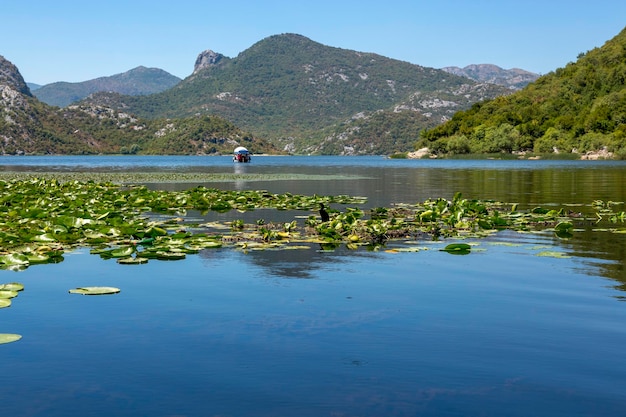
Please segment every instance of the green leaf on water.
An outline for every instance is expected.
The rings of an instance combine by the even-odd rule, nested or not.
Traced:
[[[28,265],[29,263],[28,257],[26,255],[19,253],[11,253],[13,254],[9,254],[1,256],[0,257],[0,263],[1,263],[5,265]]]
[[[450,244],[445,247],[445,248],[441,250],[452,254],[457,254],[462,255],[469,254],[471,251],[471,247],[469,244],[461,243],[453,243],[455,244]]]
[[[11,306],[12,302],[11,299],[1,299],[0,297],[0,308],[5,308]]]
[[[156,258],[160,260],[181,260],[186,258],[186,254],[183,252],[157,252],[156,254]]]
[[[46,243],[51,242],[55,242],[57,239],[50,233],[45,233],[34,237],[32,240],[38,242]]]
[[[120,289],[115,287],[95,286],[90,287],[81,287],[69,290],[69,293],[75,294],[92,295],[103,295],[119,293]]]
[[[125,246],[112,250],[111,252],[111,256],[115,258],[120,258],[130,256],[133,252],[134,254],[135,248],[132,246]]]
[[[118,258],[123,258],[128,257],[135,252],[135,246],[124,246],[119,248],[111,249],[92,249],[89,253],[95,254],[99,254],[103,259]]]
[[[573,225],[571,222],[567,221],[562,221],[557,224],[554,229],[557,236],[561,238],[569,238],[573,237]]]
[[[9,290],[1,290],[0,288],[0,299],[8,299],[16,297],[18,294],[18,292],[17,291]]]
[[[20,283],[12,282],[14,283],[0,284],[0,290],[20,291],[24,290],[24,285]]]
[[[3,333],[5,334],[0,334],[0,344],[4,344],[14,342],[19,340],[23,337],[22,336],[18,334],[9,334]]]
[[[30,253],[26,254],[28,260],[30,264],[38,264],[47,263],[50,261],[50,257],[46,254],[36,253]]]
[[[143,257],[128,257],[126,258],[121,258],[117,259],[117,263],[127,265],[146,264],[149,260],[150,259]]]

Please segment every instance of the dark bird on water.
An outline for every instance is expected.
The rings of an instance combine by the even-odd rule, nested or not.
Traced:
[[[329,220],[329,215],[325,208],[324,204],[320,202],[320,206],[319,213],[321,217],[322,222],[328,222]]]

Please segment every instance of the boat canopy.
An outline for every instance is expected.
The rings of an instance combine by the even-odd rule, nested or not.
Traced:
[[[250,152],[244,147],[240,146],[234,149],[234,153],[239,153],[246,154]]]

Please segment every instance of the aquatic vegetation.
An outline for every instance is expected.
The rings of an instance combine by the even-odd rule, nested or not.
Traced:
[[[18,334],[0,334],[0,344],[4,344],[14,342],[19,340],[23,337],[22,336]]]
[[[19,292],[24,290],[24,285],[20,283],[13,282],[13,283],[0,284],[0,299],[8,299],[13,298],[17,296]]]
[[[240,250],[275,250],[322,246],[324,251],[343,245],[351,249],[362,247],[376,249],[393,240],[420,241],[487,237],[502,230],[553,232],[558,238],[569,239],[575,236],[577,222],[600,222],[603,218],[613,222],[623,222],[626,215],[616,209],[621,203],[596,201],[587,206],[593,212],[585,214],[568,209],[536,207],[522,212],[516,203],[465,199],[459,192],[451,200],[437,198],[414,204],[401,204],[364,210],[356,207],[366,202],[365,197],[275,194],[262,190],[231,191],[199,186],[182,191],[152,190],[142,185],[49,178],[29,178],[24,179],[0,180],[0,268],[19,271],[31,265],[62,262],[64,253],[78,247],[90,247],[92,253],[125,265],[143,264],[152,260],[181,260],[202,250],[229,248]],[[317,213],[320,206],[327,207],[328,218],[321,219],[314,213],[289,222],[274,223],[261,219],[251,225],[237,218],[227,222],[193,223],[186,216],[187,211],[208,212],[245,212],[260,209],[289,210]],[[445,250],[451,253],[469,253],[472,249],[464,243],[453,243]]]
[[[471,250],[471,246],[469,244],[461,243],[454,243],[448,245],[444,248],[441,250],[452,254],[457,254],[462,255],[469,254]]]
[[[12,299],[18,296],[19,292],[24,290],[24,285],[20,283],[12,282],[13,283],[0,284],[0,309],[10,307],[12,304]],[[4,333],[0,333],[0,344],[4,344],[14,342],[19,340],[23,337],[18,334]]]
[[[93,286],[89,287],[81,287],[69,290],[69,293],[75,294],[90,295],[106,295],[119,293],[121,289],[114,287]]]

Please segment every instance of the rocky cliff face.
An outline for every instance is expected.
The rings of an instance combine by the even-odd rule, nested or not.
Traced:
[[[17,67],[0,55],[0,86],[6,86],[20,93],[28,96],[32,96],[31,92],[19,71]]]
[[[30,90],[24,81],[19,71],[11,62],[0,56],[0,117],[6,126],[13,126],[17,125],[25,109],[28,109],[29,105],[27,97],[31,96]],[[7,138],[0,133],[0,138]]]
[[[217,65],[224,57],[223,55],[215,52],[211,50],[205,50],[199,54],[195,62],[193,74],[195,74],[204,69]]]
[[[441,69],[452,74],[469,78],[479,82],[483,82],[500,85],[507,87],[514,90],[518,90],[523,88],[528,84],[535,81],[540,75],[531,72],[516,68],[506,70],[492,64],[473,64],[463,68],[457,67],[446,67]]]
[[[40,102],[32,96],[18,69],[10,62],[0,55],[0,155],[11,154],[18,155],[36,153],[73,153],[88,152],[92,144],[87,142],[92,138],[69,133],[77,130],[52,109]]]

